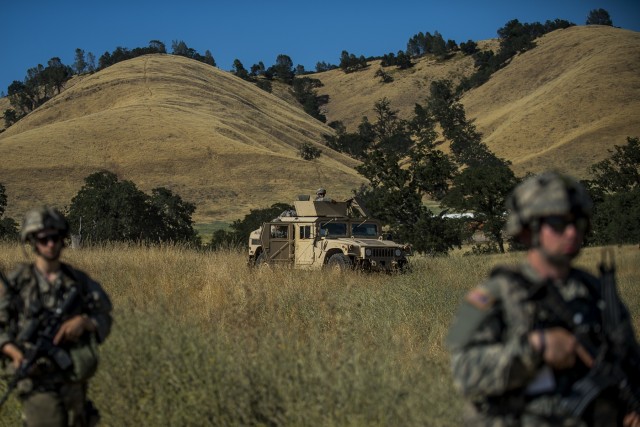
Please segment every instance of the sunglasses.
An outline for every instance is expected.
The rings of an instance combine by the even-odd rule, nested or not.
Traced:
[[[62,240],[62,236],[60,234],[56,233],[54,234],[49,234],[41,236],[36,236],[36,240],[39,244],[43,245],[47,245],[49,242],[53,242],[54,244],[59,242]]]
[[[584,233],[588,230],[589,226],[589,219],[584,216],[554,216],[556,215],[543,218],[543,223],[547,224],[553,231],[559,234],[564,232],[569,225],[574,225],[577,231]]]

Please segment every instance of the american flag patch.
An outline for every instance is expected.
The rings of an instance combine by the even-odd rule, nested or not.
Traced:
[[[475,288],[466,295],[465,300],[470,304],[480,310],[486,310],[492,306],[495,300],[495,298],[491,295],[485,289],[481,288]]]

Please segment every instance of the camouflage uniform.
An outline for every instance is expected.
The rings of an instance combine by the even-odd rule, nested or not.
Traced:
[[[466,398],[464,417],[466,425],[507,426],[528,426],[621,425],[621,419],[629,409],[622,404],[615,390],[605,390],[587,409],[580,420],[568,418],[565,404],[574,384],[588,373],[589,369],[579,359],[571,369],[554,370],[544,362],[541,351],[534,349],[528,338],[531,332],[557,326],[558,319],[541,301],[547,286],[555,286],[580,328],[580,333],[596,346],[602,345],[602,305],[599,279],[579,269],[572,269],[564,280],[552,283],[541,276],[527,261],[517,266],[497,268],[485,283],[473,289],[467,294],[456,315],[447,340],[451,352],[454,384]],[[572,211],[577,203],[589,214],[590,202],[571,200],[585,196],[579,186],[568,185],[578,189],[578,193],[567,192],[567,185],[552,175],[546,175],[552,185],[540,188],[528,181],[516,189],[511,201],[511,214],[508,227],[513,235],[518,235],[525,227],[532,227],[535,235],[535,221],[545,215]],[[638,392],[640,384],[640,369],[637,362],[627,360],[624,367]],[[627,310],[622,307],[625,339],[637,346]],[[540,200],[544,203],[527,213],[525,209]]]
[[[111,329],[111,302],[100,285],[83,272],[61,262],[61,269],[56,279],[51,284],[33,264],[21,265],[8,275],[8,284],[0,286],[0,350],[5,344],[12,343],[18,345],[24,353],[31,344],[27,342],[16,342],[19,333],[25,329],[31,320],[54,310],[69,293],[70,288],[76,287],[79,292],[78,303],[73,305],[66,319],[78,315],[87,316],[95,327],[95,333],[85,332],[76,343],[61,343],[59,347],[66,351],[74,362],[73,368],[63,372],[51,360],[43,358],[37,361],[29,377],[19,382],[17,389],[23,408],[23,416],[26,426],[81,426],[90,425],[89,417],[97,418],[97,413],[86,396],[88,381],[97,367],[97,345],[105,340]],[[9,362],[7,369],[10,374],[14,371],[13,367]]]

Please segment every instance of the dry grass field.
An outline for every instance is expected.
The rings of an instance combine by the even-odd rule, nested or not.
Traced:
[[[450,321],[462,296],[480,281],[496,263],[517,263],[522,254],[413,258],[411,273],[401,275],[313,272],[288,269],[253,270],[246,267],[244,253],[233,251],[209,253],[168,246],[151,248],[119,245],[64,252],[67,260],[101,281],[113,300],[115,323],[110,339],[101,347],[101,367],[91,386],[91,395],[102,412],[104,426],[207,426],[211,425],[350,426],[460,426],[461,399],[452,387],[447,351],[443,343]],[[640,295],[638,291],[640,252],[636,246],[614,247],[620,291],[632,313],[636,330],[640,331]],[[26,260],[17,245],[0,244],[0,259],[5,269]],[[13,397],[0,413],[0,426],[18,425],[18,404]],[[600,256],[600,248],[589,248],[582,254],[577,263],[594,272]]]
[[[185,58],[168,55],[150,55],[119,63],[95,74],[73,78],[65,91],[0,135],[0,182],[6,186],[9,199],[7,214],[18,219],[33,204],[46,203],[64,207],[81,187],[83,178],[101,168],[113,171],[122,179],[132,180],[143,192],[164,185],[198,207],[193,219],[200,223],[226,222],[243,217],[252,208],[265,208],[276,202],[290,202],[296,194],[310,193],[320,186],[328,187],[331,198],[347,198],[363,179],[353,170],[356,162],[324,147],[321,158],[306,162],[296,155],[299,145],[306,142],[320,147],[329,127],[311,118],[295,105],[288,89],[275,85],[274,94],[268,94],[224,71]],[[613,145],[625,145],[627,136],[640,136],[640,33],[610,27],[580,26],[551,33],[537,41],[538,47],[515,58],[484,85],[466,94],[462,101],[492,150],[513,162],[516,174],[555,167],[583,178],[589,165],[605,157]],[[367,70],[347,75],[337,70],[311,75],[324,83],[318,94],[330,96],[326,111],[328,120],[343,120],[352,132],[363,115],[371,116],[374,102],[386,96],[405,118],[411,114],[414,104],[425,100],[432,80],[446,78],[457,81],[473,71],[472,59],[459,54],[444,62],[426,56],[406,72],[387,68],[395,81],[386,85],[374,76],[380,61],[373,61]],[[498,49],[496,40],[478,42],[481,48]]]

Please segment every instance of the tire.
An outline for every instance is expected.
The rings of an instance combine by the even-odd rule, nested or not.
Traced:
[[[352,268],[353,265],[351,259],[347,256],[341,253],[337,253],[332,255],[331,255],[327,263],[327,268],[337,271],[344,271]]]
[[[268,268],[269,266],[268,257],[266,256],[264,251],[260,253],[256,259],[255,263],[255,267],[258,268]]]

